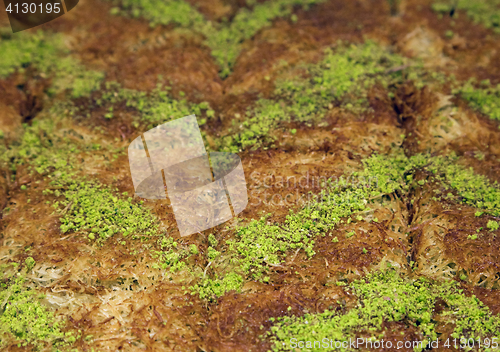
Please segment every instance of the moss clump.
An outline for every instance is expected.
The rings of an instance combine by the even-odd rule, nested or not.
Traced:
[[[60,320],[55,317],[54,313],[41,303],[43,295],[33,289],[28,288],[26,279],[14,270],[12,270],[12,265],[0,265],[0,347],[6,348],[10,340],[17,343],[19,347],[26,347],[30,345],[38,349],[50,346],[54,348],[63,346],[75,341],[76,339],[71,332],[65,333],[60,330],[63,326]]]
[[[422,278],[402,278],[394,271],[368,274],[364,279],[353,282],[347,289],[357,296],[358,302],[356,306],[343,314],[333,311],[326,311],[320,314],[307,314],[301,317],[287,316],[279,318],[269,333],[274,344],[273,351],[295,350],[292,341],[337,341],[341,342],[356,338],[357,334],[362,333],[372,335],[372,341],[381,341],[385,333],[384,322],[402,322],[415,327],[420,334],[422,344],[414,347],[414,351],[422,351],[430,341],[437,338],[436,326],[439,321],[435,315],[434,309],[437,299],[441,299],[446,303],[445,310],[441,315],[450,323],[455,324],[453,338],[482,338],[499,336],[500,318],[496,316],[475,296],[468,297],[463,294],[456,281],[440,284]],[[308,350],[315,351],[320,349],[311,344]]]
[[[94,91],[99,89],[104,79],[104,74],[101,72],[86,69],[85,67],[72,57],[66,57],[64,58],[60,58],[55,65],[53,84],[49,91],[52,94],[69,89],[72,98],[78,98],[88,96]]]
[[[0,28],[0,78],[5,78],[17,70],[22,70],[30,65],[40,68],[41,72],[46,72],[50,67],[51,64],[55,64],[54,60],[58,53],[64,49],[60,36],[51,36],[46,33],[39,31],[34,34],[29,34],[25,32],[18,33],[14,35],[10,33],[10,28]]]
[[[368,90],[378,82],[387,87],[391,77],[385,73],[388,69],[400,66],[405,63],[404,58],[368,40],[365,44],[358,45],[340,46],[335,50],[326,49],[324,58],[318,65],[311,65],[307,67],[309,77],[284,80],[277,80],[275,94],[284,98],[292,104],[289,109],[289,114],[293,115],[297,121],[308,121],[313,116],[325,111],[331,102],[342,100],[341,105],[353,104],[361,109],[366,108]]]
[[[430,284],[425,280],[403,280],[393,272],[388,272],[369,275],[362,280],[352,283],[347,290],[351,290],[355,293],[359,300],[357,305],[346,313],[340,315],[335,312],[327,311],[321,314],[307,314],[302,317],[285,317],[279,318],[276,324],[271,329],[272,339],[275,343],[273,350],[277,351],[294,350],[290,344],[292,338],[296,338],[296,341],[320,341],[324,339],[342,342],[348,340],[349,337],[355,337],[355,333],[363,332],[371,334],[378,332],[378,336],[383,336],[380,332],[384,321],[404,321],[420,329],[423,338],[428,340],[437,338],[431,320],[433,307],[432,303],[434,296],[430,289]],[[319,349],[310,348],[311,351]],[[282,340],[285,344],[280,343]]]
[[[55,93],[68,89],[74,98],[88,95],[99,87],[104,77],[103,73],[86,69],[78,60],[68,55],[68,50],[64,44],[62,35],[39,31],[33,34],[25,32],[17,33],[14,35],[6,30],[0,28],[0,78],[4,78],[17,71],[23,72],[28,68],[33,68],[41,74],[53,78],[53,84],[48,92]]]
[[[305,75],[294,75],[294,78],[284,79],[278,79],[272,99],[261,99],[247,111],[245,120],[236,128],[232,135],[224,138],[221,142],[221,146],[234,151],[239,149],[256,148],[273,141],[271,133],[279,124],[294,121],[311,123],[317,121],[335,106],[339,106],[346,110],[358,113],[363,113],[369,111],[368,94],[371,88],[377,84],[386,88],[407,79],[415,80],[420,88],[428,81],[436,79],[431,75],[427,79],[420,63],[416,63],[412,66],[402,69],[390,70],[408,64],[408,60],[368,40],[365,44],[351,45],[345,45],[341,43],[334,49],[330,48],[326,49],[324,59],[317,64],[304,65]]]
[[[157,226],[153,215],[130,197],[120,194],[115,190],[103,186],[96,181],[90,181],[81,175],[81,163],[76,160],[76,155],[84,150],[92,150],[91,142],[87,144],[81,143],[77,144],[78,136],[60,136],[55,129],[57,121],[43,120],[33,121],[33,126],[26,126],[22,138],[18,144],[13,144],[0,160],[9,164],[14,172],[19,165],[27,165],[31,173],[37,173],[50,179],[50,188],[44,190],[42,194],[55,196],[57,200],[51,204],[61,213],[61,232],[80,231],[90,239],[95,238],[102,241],[116,234],[127,236],[132,234],[136,237],[156,234]]]
[[[472,108],[479,111],[492,119],[500,121],[500,83],[496,86],[492,86],[489,80],[484,81],[478,86],[476,85],[474,80],[470,80],[460,88],[454,90],[454,94],[458,94],[467,101]]]
[[[27,165],[31,173],[35,172],[44,175],[67,166],[75,162],[74,155],[81,151],[72,138],[68,136],[62,136],[57,133],[55,128],[57,121],[45,119],[37,119],[32,122],[32,126],[24,125],[24,132],[21,138],[17,141],[13,141],[0,157],[0,163],[4,163],[4,167],[9,167],[15,177],[17,168],[22,165]]]
[[[484,25],[487,28],[493,29],[496,33],[500,33],[500,0],[477,0],[473,1],[467,0],[448,0],[444,1],[440,0],[435,2],[431,5],[433,10],[442,14],[449,14],[456,9],[465,11],[468,16],[476,23]]]
[[[335,184],[331,183],[318,195],[313,198],[305,207],[296,213],[290,212],[283,224],[269,224],[267,220],[269,215],[258,220],[253,220],[246,226],[238,230],[236,240],[228,242],[230,249],[235,251],[239,260],[239,269],[246,275],[250,275],[254,279],[261,279],[269,265],[281,265],[282,254],[291,250],[304,249],[308,256],[314,255],[314,237],[321,234],[325,234],[336,226],[345,218],[369,208],[369,201],[400,189],[404,186],[404,174],[414,167],[402,154],[393,156],[387,156],[375,155],[363,161],[364,170],[359,173],[359,178],[366,180],[357,185],[350,185],[345,187],[339,183]]]
[[[492,314],[489,308],[482,303],[475,295],[469,296],[464,295],[462,290],[458,288],[457,282],[454,281],[444,284],[439,288],[438,294],[446,303],[449,309],[443,313],[446,318],[455,324],[455,328],[452,337],[457,339],[470,338],[483,338],[487,336],[492,336],[499,340],[500,336],[500,317]],[[489,346],[485,346],[487,351]]]
[[[194,244],[192,244],[189,248],[191,254],[196,255],[199,253],[198,247]]]
[[[498,230],[500,226],[499,223],[493,220],[489,220],[487,224],[488,229],[490,229],[490,231],[494,231]]]

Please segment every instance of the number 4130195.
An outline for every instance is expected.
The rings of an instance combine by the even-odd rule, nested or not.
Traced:
[[[482,338],[484,339],[478,338],[474,339],[473,337],[468,339],[463,337],[459,339],[455,338],[454,339],[448,338],[445,343],[444,346],[449,348],[453,346],[457,349],[465,349],[469,350],[475,347],[484,348],[499,349],[498,338]]]
[[[55,4],[49,3],[43,4],[29,3],[25,3],[19,4],[17,3],[12,6],[10,2],[6,9],[6,11],[10,13],[14,12],[17,13],[25,13],[23,14],[32,13],[60,13],[61,11],[60,3],[53,3]]]

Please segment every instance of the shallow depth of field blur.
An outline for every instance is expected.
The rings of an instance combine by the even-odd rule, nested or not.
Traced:
[[[461,350],[466,345],[475,350],[495,350],[500,342],[500,9],[500,0],[83,0],[66,15],[32,29],[13,34],[4,7],[0,4],[0,349],[11,351],[118,351],[240,351],[335,350],[335,343],[357,338],[390,341],[393,347],[370,348],[358,345],[359,350],[422,351],[431,340],[440,342],[427,348],[436,351]],[[238,153],[245,171],[249,203],[242,213],[219,226],[181,238],[169,200],[149,200],[135,196],[126,151],[132,140],[153,127],[192,114],[196,115],[207,150]]]

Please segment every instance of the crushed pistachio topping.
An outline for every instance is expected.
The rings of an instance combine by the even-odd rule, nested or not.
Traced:
[[[196,104],[188,102],[185,98],[175,99],[170,92],[170,87],[163,87],[160,83],[150,93],[124,88],[115,82],[106,82],[102,95],[96,98],[91,98],[91,103],[95,103],[96,107],[107,107],[109,112],[112,113],[113,107],[124,102],[126,107],[134,109],[139,113],[138,117],[131,123],[137,127],[141,124],[145,124],[148,129],[152,128],[159,124],[167,122],[182,117],[193,114],[199,117],[198,122],[200,126],[205,125],[207,118],[211,118],[216,114],[207,101]],[[181,97],[184,92],[180,92]],[[110,114],[108,118],[113,118]]]
[[[42,304],[43,294],[34,289],[29,288],[26,283],[26,278],[14,270],[18,265],[16,262],[9,264],[4,264],[0,266],[0,347],[6,347],[5,343],[12,337],[19,347],[23,347],[32,346],[39,350],[48,346],[54,347],[60,347],[75,342],[76,338],[73,332],[62,332],[63,324],[54,314],[49,308]]]
[[[452,13],[456,18],[458,15],[456,10],[463,10],[467,15],[470,18],[477,24],[481,24],[487,28],[491,28],[495,33],[500,33],[500,2],[497,0],[477,0],[473,1],[465,0],[438,0],[433,2],[432,9],[442,15],[448,15]]]
[[[314,4],[324,2],[324,0],[277,0],[260,3],[253,1],[246,1],[250,8],[240,8],[230,23],[226,21],[220,22],[207,21],[196,9],[186,2],[181,0],[166,1],[154,0],[142,0],[138,1],[124,0],[113,1],[116,6],[111,9],[112,14],[129,15],[133,17],[142,17],[149,21],[151,26],[174,24],[182,27],[189,28],[198,33],[202,34],[206,38],[204,43],[211,49],[211,53],[220,68],[220,76],[224,78],[230,74],[237,59],[241,52],[243,42],[251,38],[262,29],[271,26],[273,19],[292,15],[293,7],[301,4],[305,9]]]
[[[49,94],[69,90],[73,98],[88,96],[93,91],[99,88],[104,78],[104,74],[100,72],[87,69],[74,57],[67,55],[69,50],[65,47],[63,35],[40,31],[33,34],[24,32],[14,34],[9,33],[10,29],[0,28],[0,78],[4,78],[17,71],[23,73],[29,68],[37,70],[40,75],[47,78],[52,77],[52,85],[49,90]]]
[[[382,200],[383,196],[395,192],[407,192],[415,187],[420,187],[425,184],[414,179],[413,174],[419,170],[426,170],[428,179],[437,183],[444,192],[441,196],[460,203],[464,203],[491,214],[498,214],[500,207],[498,203],[500,188],[486,178],[461,165],[457,156],[433,156],[422,154],[408,157],[401,153],[390,155],[375,154],[362,161],[363,169],[356,175],[365,178],[367,187],[358,185],[345,186],[341,184],[329,184],[303,208],[296,212],[290,211],[284,222],[278,223],[270,221],[270,213],[237,229],[235,238],[224,243],[227,247],[221,256],[217,253],[208,251],[211,260],[220,259],[213,264],[224,273],[227,263],[223,258],[230,258],[230,264],[235,273],[249,279],[263,281],[272,267],[281,265],[286,256],[303,249],[309,258],[314,255],[314,238],[319,235],[325,235],[347,218],[370,209],[371,205]],[[218,289],[223,279],[218,278],[217,285]],[[488,228],[497,229],[495,227],[492,222]],[[193,292],[201,287],[197,285]],[[360,216],[357,221],[364,220]],[[213,282],[207,281],[207,285]]]
[[[475,296],[466,296],[456,281],[442,283],[434,282],[423,277],[413,278],[402,278],[394,269],[369,274],[362,279],[353,282],[344,289],[351,292],[359,299],[355,306],[343,314],[341,310],[327,310],[319,314],[306,314],[302,316],[285,316],[277,319],[269,334],[274,342],[273,351],[281,351],[294,350],[290,344],[292,338],[302,341],[321,341],[325,339],[343,342],[358,336],[371,336],[373,341],[383,339],[387,329],[382,323],[387,322],[403,322],[416,328],[423,344],[414,347],[414,351],[422,351],[430,341],[439,337],[435,327],[443,320],[455,326],[452,336],[456,338],[500,337],[500,317],[496,316]],[[446,303],[445,310],[438,317],[434,309],[438,298]],[[312,345],[310,351],[320,350]]]
[[[259,99],[246,113],[245,119],[240,123],[234,120],[237,125],[230,130],[231,134],[221,139],[221,147],[234,151],[250,148],[256,149],[273,141],[272,132],[281,124],[293,121],[312,123],[320,120],[334,106],[359,114],[370,111],[368,100],[369,91],[377,84],[387,90],[392,86],[407,80],[413,80],[418,88],[429,82],[444,82],[443,76],[435,73],[426,73],[421,63],[413,62],[371,41],[361,44],[353,44],[349,45],[339,42],[336,47],[325,49],[323,60],[316,64],[301,65],[306,74],[294,74],[292,78],[276,79],[273,97],[269,99]]]
[[[494,120],[500,120],[500,84],[494,87],[488,79],[479,83],[481,84],[476,84],[475,80],[472,79],[468,81],[461,87],[455,89],[454,93],[459,95],[467,101],[472,108],[479,111]]]

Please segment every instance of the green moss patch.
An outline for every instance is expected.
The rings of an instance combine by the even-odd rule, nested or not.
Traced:
[[[135,202],[132,197],[122,198],[118,193],[95,182],[68,182],[68,179],[63,180],[60,175],[57,180],[50,184],[57,188],[62,185],[65,189],[62,193],[64,200],[54,203],[53,207],[64,207],[64,214],[61,219],[61,232],[76,231],[86,234],[88,238],[92,240],[97,239],[102,241],[116,235],[127,236],[132,235],[132,239],[155,235],[157,234],[156,218],[148,211]],[[68,178],[74,178],[75,175],[67,174]],[[51,191],[47,190],[46,194]]]
[[[251,222],[238,230],[236,239],[228,242],[230,250],[235,250],[239,259],[239,268],[245,275],[249,275],[253,279],[261,279],[269,266],[282,264],[282,255],[291,250],[303,249],[310,258],[314,253],[314,236],[324,235],[353,214],[367,210],[375,199],[405,187],[404,175],[416,166],[407,160],[404,155],[388,156],[376,155],[363,161],[364,168],[357,176],[365,181],[358,185],[326,184],[324,189],[317,195],[302,209],[295,213],[291,211],[283,223],[275,224],[268,222],[268,216]]]
[[[468,17],[472,19],[476,23],[481,24],[488,28],[493,29],[496,33],[500,33],[500,0],[476,0],[472,1],[468,0],[448,0],[444,1],[440,0],[434,2],[432,5],[432,9],[438,13],[448,15],[455,9],[461,10],[465,11]]]
[[[126,237],[130,235],[134,239],[157,235],[158,227],[156,217],[147,209],[142,207],[142,202],[134,201],[132,197],[127,197],[127,194],[119,194],[117,189],[113,189],[102,185],[97,181],[89,180],[79,175],[79,168],[66,164],[57,168],[53,173],[47,176],[52,180],[49,184],[51,188],[44,190],[44,195],[54,195],[58,200],[51,205],[61,213],[61,232],[75,231],[85,234],[91,241],[95,240],[101,242],[116,235]]]
[[[98,71],[90,70],[84,67],[79,61],[72,57],[65,57],[59,59],[50,72],[50,74],[54,74],[53,84],[48,93],[55,93],[69,89],[72,98],[78,98],[88,96],[94,91],[99,89],[104,79],[104,74]]]
[[[154,256],[159,259],[159,263],[155,263],[152,267],[158,269],[162,269],[164,270],[168,268],[172,273],[176,272],[186,267],[186,262],[182,260],[192,255],[196,255],[198,252],[196,245],[184,246],[175,241],[170,237],[164,237],[159,239],[159,246],[161,250],[154,252]]]
[[[371,337],[372,341],[381,341],[386,334],[383,322],[402,322],[412,326],[419,332],[422,344],[414,347],[414,351],[422,351],[430,341],[437,338],[436,326],[443,320],[455,326],[453,338],[473,338],[500,337],[500,317],[496,316],[475,296],[467,297],[459,287],[457,282],[441,283],[432,282],[424,278],[401,278],[394,270],[366,275],[366,277],[350,284],[346,290],[352,292],[358,299],[356,306],[343,314],[338,311],[326,311],[320,314],[306,314],[300,317],[290,316],[280,317],[271,329],[270,333],[274,351],[295,350],[291,342],[304,341],[346,341],[360,336]],[[435,306],[438,299],[445,301],[445,308],[438,318],[435,313]],[[309,351],[322,350],[318,345],[311,344]]]
[[[27,165],[32,174],[37,173],[51,180],[49,184],[50,188],[44,190],[42,194],[54,196],[56,200],[51,205],[61,213],[61,229],[63,233],[70,231],[79,231],[87,236],[91,240],[103,241],[117,234],[125,237],[132,234],[134,238],[156,234],[157,229],[156,218],[136,201],[124,194],[119,194],[117,190],[106,187],[94,180],[90,180],[81,175],[81,164],[76,158],[76,154],[86,151],[92,151],[92,143],[76,143],[77,138],[71,135],[61,137],[55,130],[56,121],[44,120],[34,121],[32,126],[26,126],[21,141],[13,145],[2,157],[3,162],[10,163],[14,172],[19,165]]]
[[[22,32],[15,35],[11,33],[10,28],[2,28],[0,31],[0,78],[5,78],[17,70],[24,70],[25,67],[32,65],[39,67],[42,73],[48,71],[56,56],[63,48],[62,42],[60,36],[50,36],[43,32],[39,31],[34,34],[30,34]]]
[[[198,295],[202,299],[207,300],[211,300],[215,297],[219,297],[226,293],[226,292],[233,291],[239,292],[240,291],[244,281],[243,277],[237,273],[231,272],[221,278],[217,277],[215,278],[205,277],[201,278],[200,282],[196,284],[190,288],[192,293]]]
[[[33,121],[32,126],[24,125],[24,132],[20,140],[12,142],[0,157],[0,161],[4,167],[9,167],[15,177],[17,168],[23,165],[27,165],[32,173],[36,171],[40,174],[46,174],[55,170],[61,169],[74,162],[74,154],[80,152],[80,146],[74,143],[74,139],[70,135],[62,136],[54,132],[57,120],[42,119]]]

